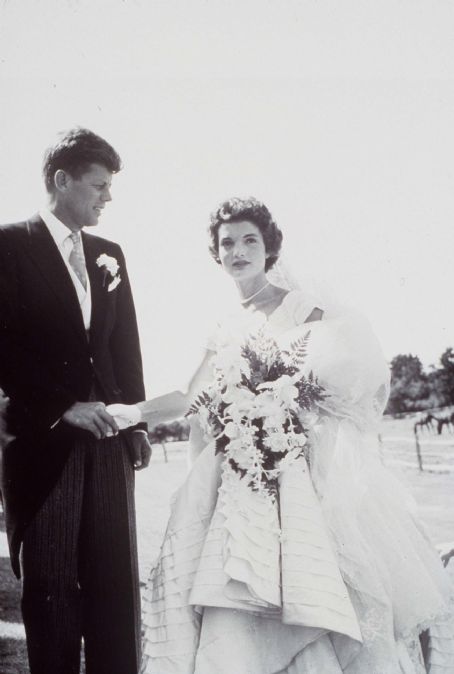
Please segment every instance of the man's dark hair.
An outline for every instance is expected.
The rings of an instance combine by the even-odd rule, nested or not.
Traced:
[[[69,173],[73,178],[78,179],[94,163],[100,164],[113,174],[119,172],[122,166],[120,157],[113,147],[102,138],[88,129],[78,127],[61,133],[57,142],[46,150],[43,163],[43,174],[47,190],[52,191],[55,172],[61,169]]]

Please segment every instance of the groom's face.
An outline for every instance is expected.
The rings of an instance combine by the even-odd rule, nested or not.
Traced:
[[[106,203],[111,200],[110,190],[112,179],[112,174],[107,168],[99,164],[91,164],[87,171],[78,178],[74,178],[68,174],[66,186],[62,194],[65,223],[72,229],[80,229],[85,226],[90,227],[98,224],[98,220]]]

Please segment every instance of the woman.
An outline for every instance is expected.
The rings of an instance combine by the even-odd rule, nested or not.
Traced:
[[[135,406],[108,408],[121,426],[144,419],[151,425],[182,416],[190,408],[196,415],[190,445],[195,460],[191,472],[175,498],[163,545],[145,594],[143,674],[409,674],[454,672],[454,643],[448,603],[449,584],[439,560],[409,510],[402,489],[382,467],[377,456],[374,430],[385,406],[388,390],[388,370],[378,345],[365,320],[349,312],[330,308],[297,290],[287,291],[267,278],[280,253],[282,235],[267,208],[255,199],[230,199],[213,213],[210,230],[212,256],[237,283],[242,310],[222,323],[209,341],[207,353],[186,394],[176,392]],[[424,666],[419,634],[428,628],[430,633]],[[303,386],[309,397],[298,407]]]

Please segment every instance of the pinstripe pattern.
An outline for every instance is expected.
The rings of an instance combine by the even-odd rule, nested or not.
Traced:
[[[25,534],[22,553],[23,579],[22,609],[27,636],[31,674],[79,674],[81,634],[84,636],[87,674],[136,674],[139,660],[140,606],[134,503],[134,475],[125,441],[119,438],[109,438],[102,441],[79,442],[73,450],[57,484]]]

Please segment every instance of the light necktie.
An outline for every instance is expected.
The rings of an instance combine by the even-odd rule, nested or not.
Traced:
[[[84,256],[80,234],[78,232],[74,232],[70,235],[73,245],[73,247],[69,256],[69,262],[70,264],[86,291],[87,285],[87,275]]]

